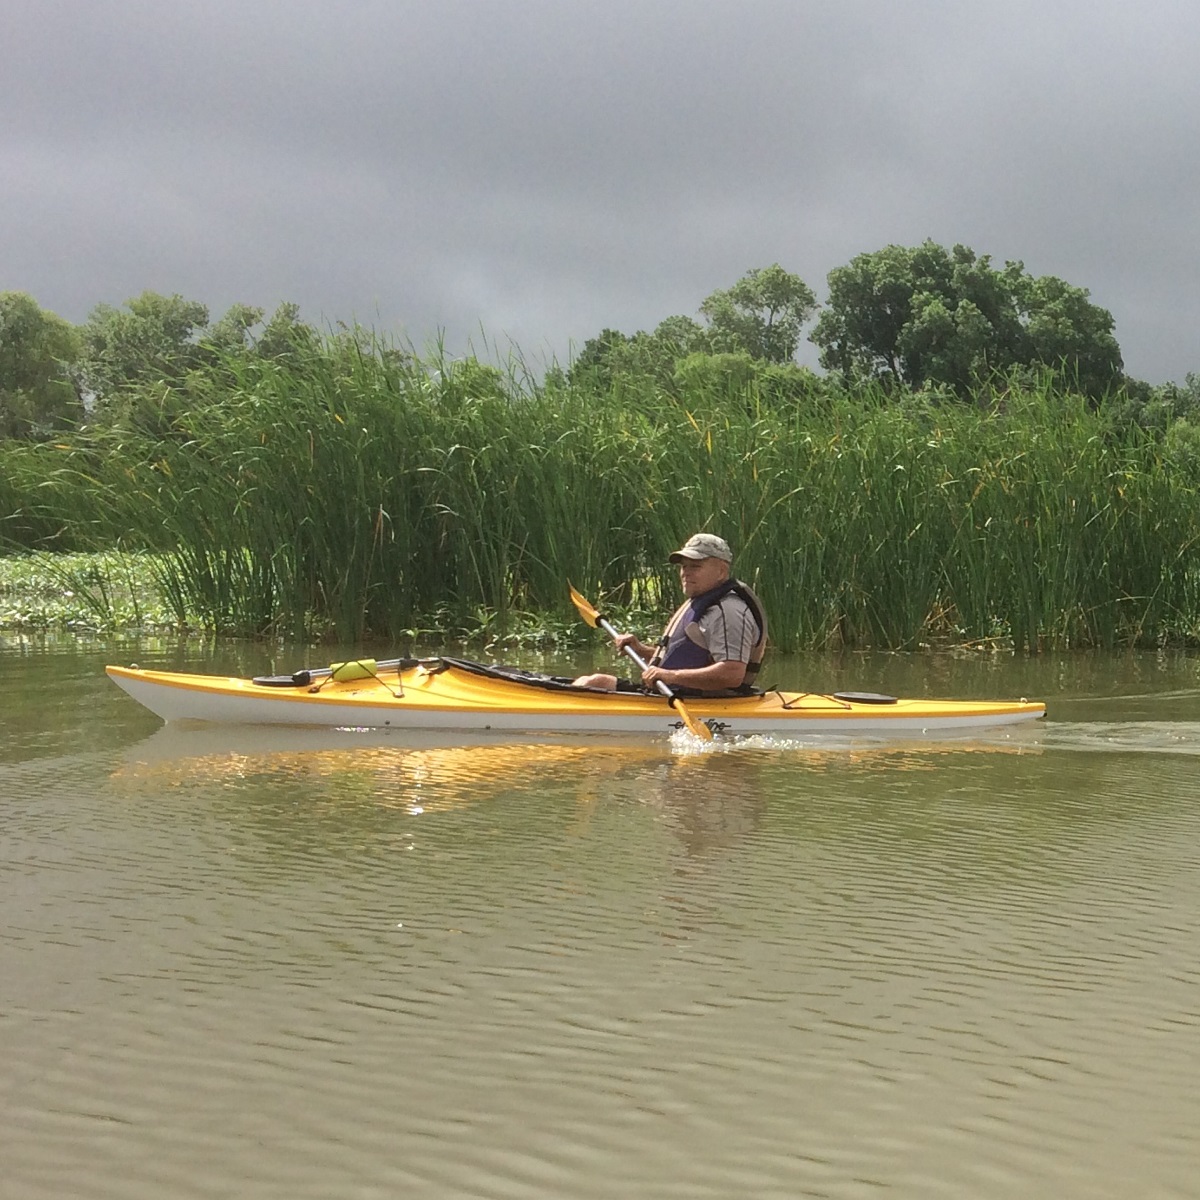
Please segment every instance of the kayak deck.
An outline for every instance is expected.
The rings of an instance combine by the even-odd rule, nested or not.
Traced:
[[[166,721],[188,720],[223,723],[407,729],[480,729],[519,732],[671,732],[681,720],[665,698],[650,694],[570,688],[555,678],[454,660],[433,659],[374,670],[364,678],[336,679],[324,671],[266,681],[110,666],[107,674],[129,695]],[[916,733],[1004,725],[1044,717],[1045,707],[1039,702],[903,699],[771,690],[751,695],[716,698],[685,698],[688,712],[718,733],[739,734],[784,732],[879,732]]]

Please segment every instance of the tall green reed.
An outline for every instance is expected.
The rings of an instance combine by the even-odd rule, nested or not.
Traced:
[[[604,604],[669,610],[679,588],[666,556],[690,533],[708,528],[734,543],[738,573],[757,587],[771,615],[773,641],[783,647],[1009,641],[1020,647],[1147,644],[1198,635],[1198,448],[1183,435],[1168,440],[1125,426],[1048,384],[994,390],[1001,401],[978,406],[921,397],[900,401],[878,389],[782,388],[774,376],[693,369],[685,379],[619,378],[605,394],[570,386],[558,375],[534,382],[517,359],[496,365],[385,346],[356,330],[275,361],[232,355],[174,388],[140,396],[151,417],[129,428],[100,430],[37,462],[68,536],[104,537],[156,551],[164,592],[215,630],[401,637],[420,624],[452,631],[503,626],[521,612],[569,614],[567,579]],[[0,479],[0,514],[33,510],[7,494]],[[27,472],[17,491],[28,498],[35,476]]]
[[[33,443],[14,440],[0,442],[0,553],[20,550],[47,549],[61,551],[83,550],[110,545],[120,537],[100,491],[90,484],[96,468],[96,451],[73,439],[65,442]]]

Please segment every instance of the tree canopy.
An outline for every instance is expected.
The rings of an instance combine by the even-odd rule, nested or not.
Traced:
[[[565,374],[553,366],[544,377],[548,386],[580,386],[599,393],[646,386],[675,396],[715,391],[758,404],[794,404],[873,380],[891,388],[970,397],[985,394],[997,373],[1009,381],[1026,370],[1055,374],[1058,385],[1097,400],[1110,394],[1121,419],[1159,428],[1199,413],[1195,384],[1154,387],[1126,377],[1111,313],[1091,301],[1088,291],[1053,276],[1032,276],[1018,260],[997,265],[962,244],[947,248],[929,240],[915,247],[892,245],[858,256],[828,275],[829,297],[811,334],[827,378],[795,363],[799,340],[819,306],[809,285],[777,263],[748,271],[729,287],[712,291],[694,316],[669,315],[651,330],[627,334],[608,327],[586,341]],[[243,364],[265,359],[300,370],[343,343],[365,357],[402,364],[410,355],[358,324],[323,333],[302,321],[295,304],[281,304],[269,318],[262,308],[236,303],[216,321],[201,302],[147,291],[118,307],[99,303],[82,326],[74,327],[20,292],[0,293],[0,439],[45,439],[80,422],[167,428],[201,382],[219,389],[235,385]],[[444,391],[449,398],[467,386],[465,377]]]
[[[80,341],[74,327],[54,313],[41,308],[33,298],[21,292],[0,292],[0,438],[30,439],[49,436],[55,431],[72,426],[82,414],[82,404],[67,372],[79,353]]]
[[[752,269],[730,288],[714,291],[701,304],[700,311],[709,323],[711,348],[719,352],[746,352],[753,358],[775,363],[790,362],[795,356],[803,325],[815,312],[817,305],[813,292],[799,277],[786,271],[777,263],[765,268]]]
[[[929,240],[917,247],[888,246],[879,251],[858,255],[848,265],[829,272],[829,299],[810,338],[819,347],[821,364],[848,379],[883,378],[917,389],[930,382],[949,385],[963,395],[996,371],[1039,365],[1064,373],[1071,384],[1095,399],[1121,384],[1123,364],[1110,312],[1091,303],[1087,291],[1052,276],[1030,277],[1021,262],[1006,262],[1003,268],[994,268],[989,257],[957,244],[951,251]]]
[[[793,361],[803,326],[816,309],[816,298],[803,280],[777,265],[751,270],[728,289],[717,289],[705,299],[698,310],[708,324],[703,326],[686,314],[667,317],[651,332],[639,331],[630,336],[609,328],[586,342],[568,372],[568,379],[607,390],[621,376],[649,376],[668,386],[676,377],[678,364],[696,354],[742,356],[761,363],[784,364]]]
[[[198,336],[208,327],[209,314],[206,305],[177,295],[167,296],[148,291],[128,301],[123,309],[104,303],[95,306],[81,330],[84,351],[78,367],[82,386],[102,404],[114,397],[125,385],[159,380],[178,381],[203,360]]]
[[[264,309],[235,302],[219,320],[210,323],[207,306],[176,294],[169,296],[147,291],[118,308],[108,304],[97,305],[79,330],[81,350],[72,370],[79,388],[94,404],[91,420],[117,423],[138,417],[156,422],[162,418],[146,412],[148,396],[151,410],[160,406],[167,391],[178,387],[192,372],[217,369],[221,363],[238,357],[290,359],[312,350],[320,340],[316,330],[300,320],[298,306],[284,302],[264,321]]]
[[[620,378],[649,377],[666,386],[672,380],[677,361],[694,352],[704,352],[710,349],[705,329],[686,315],[665,318],[652,332],[641,331],[628,335],[614,329],[605,329],[597,336],[587,340],[568,371],[567,377],[573,384],[583,384],[597,390],[608,391]]]

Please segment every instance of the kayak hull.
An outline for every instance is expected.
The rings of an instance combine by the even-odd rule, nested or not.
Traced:
[[[113,681],[143,706],[168,722],[189,721],[245,725],[275,725],[423,730],[486,730],[518,734],[610,732],[668,734],[680,726],[680,718],[665,698],[637,693],[612,693],[539,685],[450,666],[436,660],[347,681],[320,678],[293,686],[270,686],[244,679],[109,666],[106,670]],[[866,702],[813,693],[771,691],[749,696],[685,700],[689,714],[727,735],[852,733],[919,735],[932,732],[992,728],[1044,717],[1044,704],[1026,701],[893,700]]]

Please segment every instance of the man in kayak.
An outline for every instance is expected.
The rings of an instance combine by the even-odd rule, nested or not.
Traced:
[[[760,602],[747,585],[731,577],[732,552],[727,542],[714,534],[700,533],[690,538],[682,548],[670,555],[670,561],[678,565],[685,600],[668,623],[656,648],[649,647],[633,634],[620,634],[615,643],[619,651],[628,645],[649,662],[638,686],[618,679],[602,672],[574,679],[575,686],[617,690],[653,689],[659,680],[683,696],[723,696],[749,692],[762,661],[766,642],[766,619]]]

